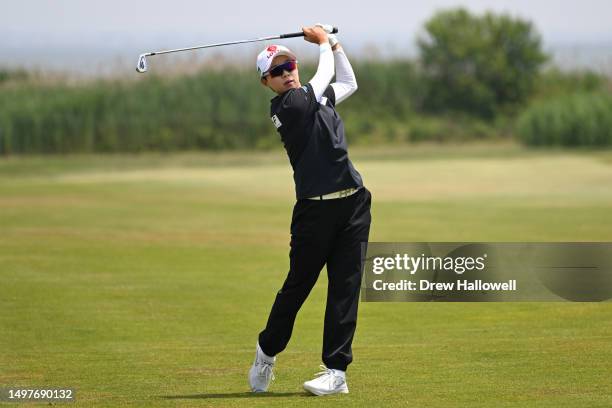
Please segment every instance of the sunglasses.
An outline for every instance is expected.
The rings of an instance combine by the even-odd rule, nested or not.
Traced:
[[[285,70],[289,72],[294,71],[297,67],[297,61],[295,60],[288,60],[288,61],[270,68],[267,73],[268,74],[272,77],[277,77],[282,75]]]

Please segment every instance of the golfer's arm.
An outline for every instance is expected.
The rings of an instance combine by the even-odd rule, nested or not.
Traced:
[[[356,78],[351,65],[347,57],[342,48],[338,45],[337,49],[333,51],[336,71],[336,82],[331,84],[335,94],[335,104],[337,105],[346,99],[358,89]]]
[[[319,45],[320,55],[317,71],[313,78],[309,81],[314,91],[315,97],[319,103],[323,94],[333,78],[334,72],[334,57],[329,42],[324,43]]]

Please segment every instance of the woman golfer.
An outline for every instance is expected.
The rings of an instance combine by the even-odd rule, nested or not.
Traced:
[[[371,219],[370,210],[371,194],[364,186],[360,175],[349,160],[342,119],[335,110],[335,106],[348,98],[358,88],[351,65],[334,35],[327,35],[330,26],[318,25],[303,29],[305,40],[318,45],[320,54],[317,72],[307,84],[301,85],[296,57],[288,48],[278,45],[270,45],[257,56],[257,68],[262,84],[278,94],[271,101],[271,120],[279,133],[293,169],[297,201],[294,206],[291,225],[290,269],[282,288],[278,291],[265,328],[259,335],[254,363],[249,372],[249,383],[253,392],[266,392],[272,378],[276,355],[285,349],[290,339],[297,313],[313,287],[323,266],[327,265],[328,287],[324,326],[322,360],[325,365],[317,378],[304,383],[304,389],[316,395],[348,393],[345,371],[352,360],[351,346],[356,326],[361,275],[362,244],[367,243]],[[335,68],[336,82],[330,84]]]

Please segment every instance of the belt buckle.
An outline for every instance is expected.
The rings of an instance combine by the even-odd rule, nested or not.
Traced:
[[[349,189],[342,190],[338,192],[339,196],[339,198],[344,198],[350,196],[351,190],[353,190],[349,188]]]

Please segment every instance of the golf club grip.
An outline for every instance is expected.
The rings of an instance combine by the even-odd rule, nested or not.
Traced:
[[[301,32],[290,33],[286,34],[282,34],[278,37],[282,39],[287,38],[301,37],[305,35],[304,34],[301,30]],[[335,34],[338,33],[338,28],[334,26],[331,34]]]
[[[281,34],[279,37],[280,39],[289,38],[300,37],[304,36],[304,33],[302,32],[294,32],[296,33]]]

